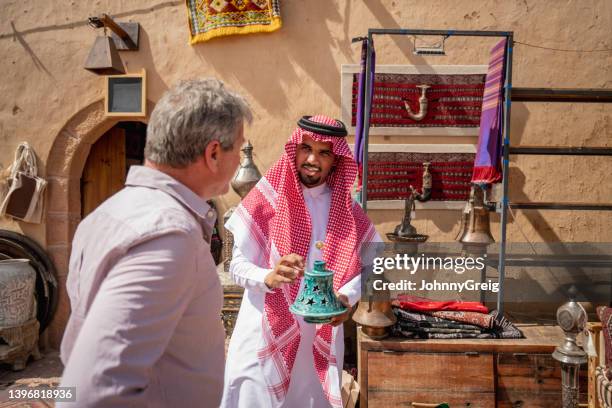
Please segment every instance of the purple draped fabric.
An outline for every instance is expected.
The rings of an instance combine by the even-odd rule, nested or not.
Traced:
[[[473,174],[471,182],[477,184],[489,184],[501,181],[502,177],[501,165],[502,147],[502,114],[503,86],[505,77],[506,39],[503,39],[492,48],[488,71],[487,73],[482,105],[479,136]]]
[[[368,39],[363,39],[362,44],[361,60],[360,67],[361,69],[358,80],[358,93],[357,106],[356,127],[355,142],[354,157],[361,170],[361,164],[363,161],[363,154],[365,139],[365,129],[364,125],[365,119],[365,110],[366,104],[371,104],[374,86],[375,68],[375,52],[373,42],[371,45],[371,71],[370,96],[370,100],[366,102],[365,97],[366,60],[367,56],[367,45]],[[361,179],[361,171],[359,175]]]

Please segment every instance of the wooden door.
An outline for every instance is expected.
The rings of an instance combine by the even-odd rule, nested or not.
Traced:
[[[125,130],[118,127],[114,127],[102,136],[91,148],[83,173],[81,181],[82,207],[81,214],[84,218],[103,202],[111,196],[123,188],[126,176],[126,155]]]

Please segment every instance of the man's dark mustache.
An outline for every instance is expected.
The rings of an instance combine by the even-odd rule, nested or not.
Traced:
[[[306,165],[308,164],[304,164],[303,163],[302,168],[314,170],[319,171],[321,171],[321,168],[316,166]]]

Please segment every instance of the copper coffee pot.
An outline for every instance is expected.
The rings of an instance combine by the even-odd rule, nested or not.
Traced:
[[[381,339],[388,336],[388,327],[393,326],[397,320],[396,316],[392,312],[390,297],[390,293],[388,289],[378,290],[374,293],[373,286],[374,279],[388,282],[383,274],[379,275],[371,274],[366,283],[366,299],[361,299],[356,310],[352,317],[354,321],[362,326],[362,330],[365,334],[374,339]]]

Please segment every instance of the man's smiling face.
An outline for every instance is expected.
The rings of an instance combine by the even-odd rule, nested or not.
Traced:
[[[301,181],[306,187],[311,188],[323,184],[336,162],[334,154],[332,150],[332,143],[315,141],[310,137],[304,134],[302,143],[297,146],[296,155],[296,167]]]

